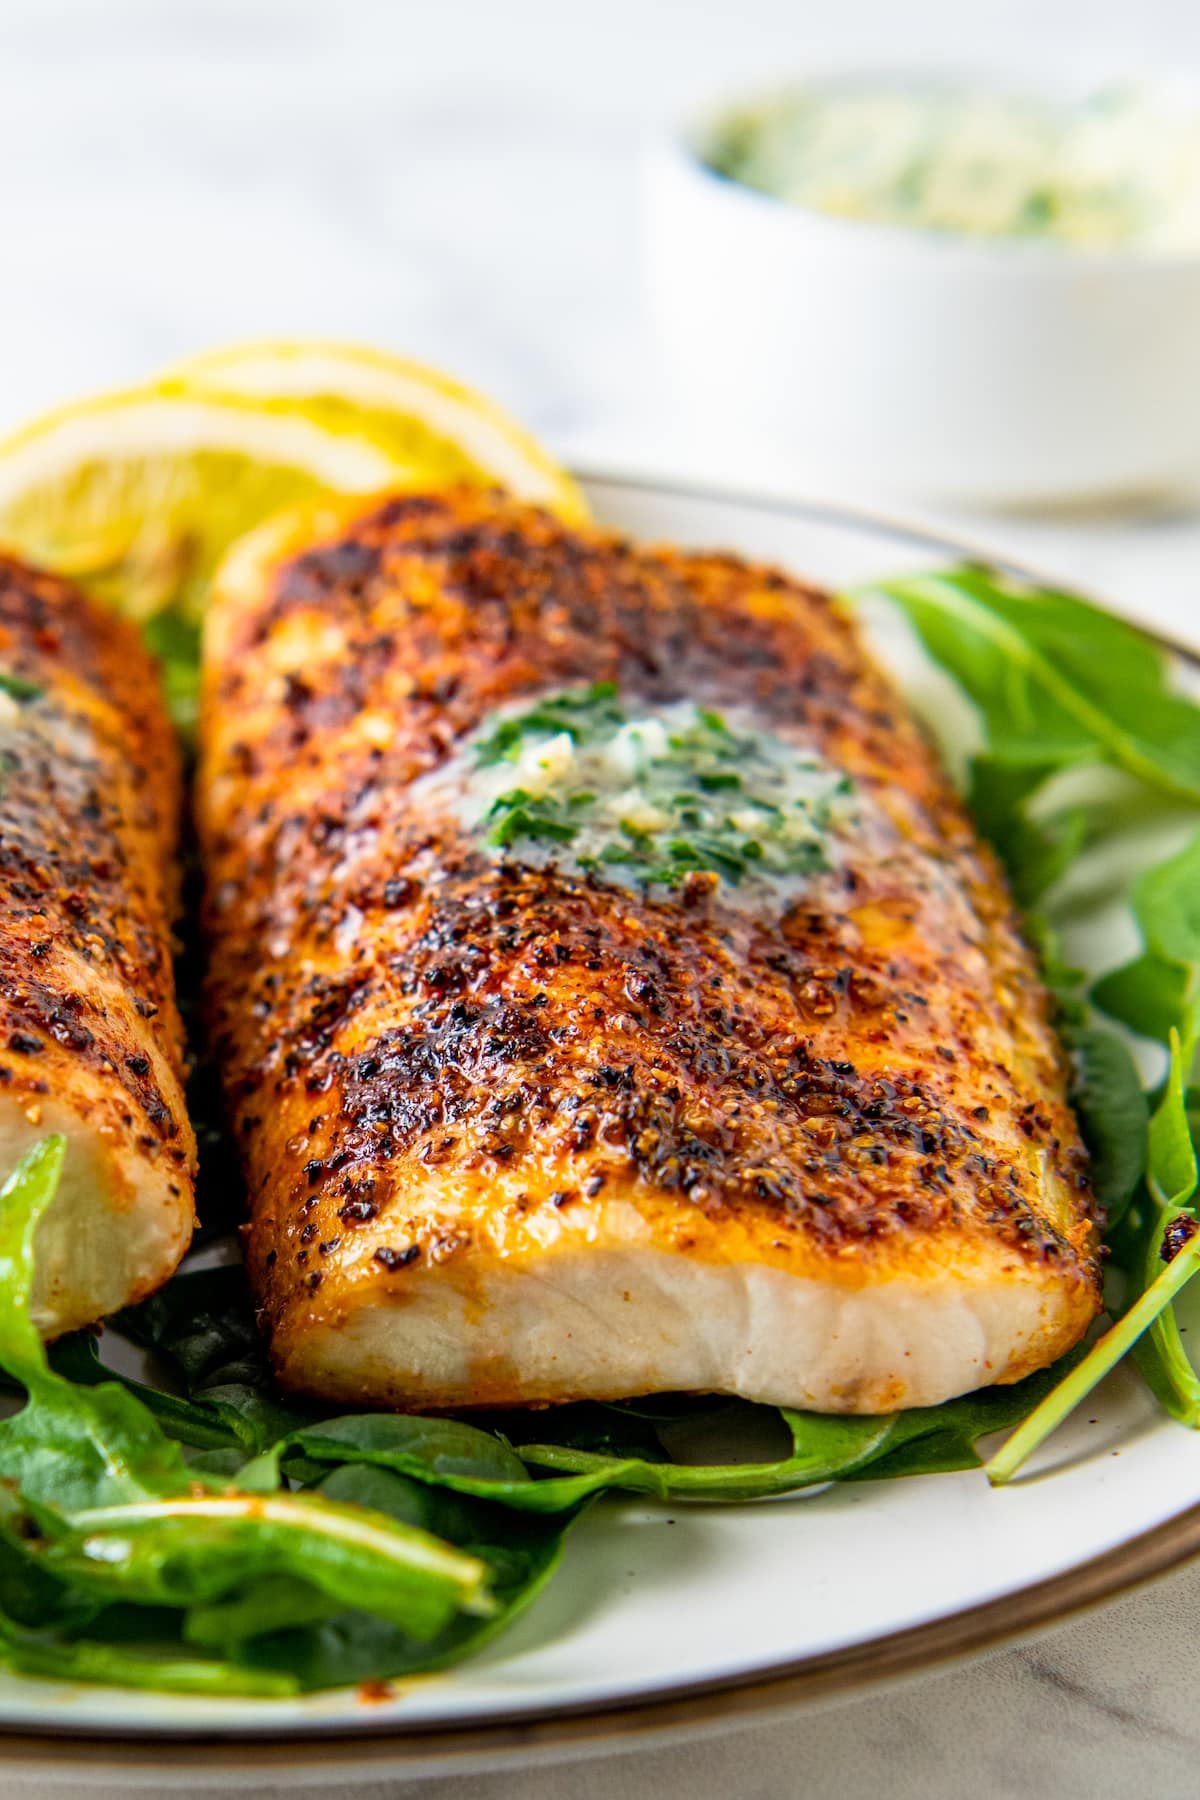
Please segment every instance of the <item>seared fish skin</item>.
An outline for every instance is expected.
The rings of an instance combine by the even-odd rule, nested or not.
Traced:
[[[132,625],[92,603],[63,580],[0,557],[0,1063],[0,1163],[6,1171],[36,1140],[59,1130],[68,1138],[62,1182],[36,1236],[35,1323],[48,1336],[79,1327],[151,1292],[173,1273],[193,1229],[195,1147],[183,1100],[183,1034],[174,998],[171,928],[178,898],[175,853],[181,798],[181,772],[176,742],[161,699],[158,671]]]
[[[850,620],[822,593],[732,557],[640,548],[484,493],[408,495],[264,529],[225,565],[208,625],[197,808],[206,860],[212,1032],[249,1183],[248,1263],[281,1381],[332,1400],[421,1410],[712,1389],[799,1407],[866,1413],[929,1403],[1046,1365],[1078,1339],[1100,1306],[1089,1177],[1042,988],[1000,877],[903,702],[865,654]],[[776,906],[733,904],[728,886],[641,890],[560,860],[500,856],[447,800],[446,773],[495,709],[606,681],[636,710],[687,701],[736,713],[851,779],[858,812],[833,861]]]

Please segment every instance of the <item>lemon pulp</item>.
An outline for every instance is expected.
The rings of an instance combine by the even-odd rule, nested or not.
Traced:
[[[71,577],[98,599],[137,619],[164,661],[175,714],[186,724],[194,705],[199,629],[213,570],[231,543],[272,515],[329,494],[365,494],[388,489],[491,482],[576,520],[586,512],[576,486],[529,436],[489,402],[437,372],[384,353],[319,342],[237,346],[195,358],[146,387],[91,398],[53,411],[0,442],[0,543],[34,564]]]

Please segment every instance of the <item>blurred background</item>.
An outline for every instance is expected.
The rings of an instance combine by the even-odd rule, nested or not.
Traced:
[[[611,0],[586,6],[554,0],[437,0],[104,0],[7,0],[0,12],[0,131],[9,253],[0,293],[0,426],[86,389],[138,379],[178,355],[242,335],[320,333],[368,340],[436,362],[492,393],[570,460],[754,479],[795,486],[799,476],[739,441],[725,416],[694,391],[687,419],[664,379],[645,301],[638,177],[647,143],[690,109],[830,63],[1097,81],[1200,68],[1200,8],[1191,0],[922,0],[843,0],[835,7],[780,0]],[[1180,550],[1200,548],[1186,494],[1144,506],[1103,510],[1082,529],[1056,518],[1008,517],[986,530],[1145,611],[1169,587],[1172,617],[1191,599]],[[972,509],[940,507],[933,496],[924,512],[974,525]],[[873,478],[870,499],[889,501],[888,482]]]

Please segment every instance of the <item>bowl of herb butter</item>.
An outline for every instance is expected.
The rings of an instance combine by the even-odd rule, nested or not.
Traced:
[[[977,82],[861,74],[816,78],[765,97],[707,111],[652,145],[646,171],[647,269],[663,354],[687,395],[738,434],[771,444],[811,477],[872,482],[941,498],[1003,505],[1174,492],[1200,475],[1200,94],[1178,88],[1118,86],[1083,94],[998,87]]]

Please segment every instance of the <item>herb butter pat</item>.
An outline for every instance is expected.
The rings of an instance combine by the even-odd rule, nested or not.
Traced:
[[[1200,246],[1200,119],[1194,106],[1150,90],[1120,86],[1073,101],[948,84],[861,80],[797,90],[722,118],[706,151],[711,168],[745,185],[806,208],[846,218],[964,236],[1043,240],[1086,250],[1140,249],[1166,253],[1189,252]]]
[[[798,895],[837,859],[837,839],[852,823],[859,804],[850,778],[815,753],[758,729],[741,714],[715,712],[684,701],[661,706],[625,702],[612,684],[546,695],[531,706],[494,715],[435,777],[452,809],[498,859],[537,867],[550,863],[624,889],[660,889],[659,898],[719,888],[722,903],[764,911]]]

